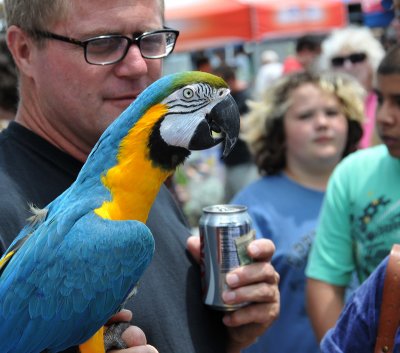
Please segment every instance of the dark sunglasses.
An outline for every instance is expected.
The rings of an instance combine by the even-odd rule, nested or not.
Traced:
[[[331,63],[333,67],[342,67],[345,63],[345,62],[349,61],[353,64],[361,63],[365,61],[367,57],[368,56],[364,53],[356,53],[346,56],[338,56],[334,57],[331,59]]]

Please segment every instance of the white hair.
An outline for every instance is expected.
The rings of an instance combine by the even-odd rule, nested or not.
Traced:
[[[366,27],[349,26],[347,27],[333,31],[330,36],[323,41],[322,46],[322,53],[320,59],[320,64],[323,70],[331,69],[331,59],[339,54],[343,50],[347,50],[351,52],[362,52],[366,54],[371,66],[375,73],[379,65],[385,54],[385,50],[379,40],[375,38],[371,30]]]

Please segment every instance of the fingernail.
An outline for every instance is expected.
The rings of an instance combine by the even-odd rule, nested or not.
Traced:
[[[236,296],[235,292],[231,291],[225,291],[222,293],[222,297],[225,303],[226,302],[230,302],[235,301],[233,300],[237,297]]]
[[[228,274],[226,277],[226,281],[229,286],[233,286],[239,283],[239,279],[238,275],[234,274]]]
[[[258,256],[260,254],[260,250],[258,246],[254,244],[250,244],[249,247],[249,249],[252,255],[254,256]]]

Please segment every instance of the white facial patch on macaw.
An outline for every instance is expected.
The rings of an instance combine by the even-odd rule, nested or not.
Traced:
[[[161,124],[160,131],[161,138],[169,145],[174,146],[179,146],[188,149],[193,134],[196,130],[196,128],[201,122],[206,120],[206,117],[216,105],[222,101],[231,91],[227,88],[215,88],[205,83],[199,83],[186,86],[175,92],[161,102],[168,106],[168,113]],[[190,119],[187,118],[191,115]]]

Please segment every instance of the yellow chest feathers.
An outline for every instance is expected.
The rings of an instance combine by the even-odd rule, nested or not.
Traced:
[[[110,192],[111,200],[103,202],[102,206],[96,209],[95,213],[104,219],[123,220],[133,219],[145,222],[153,202],[162,184],[170,173],[153,165],[149,155],[149,148],[148,144],[150,135],[155,124],[168,110],[164,105],[158,104],[149,109],[146,113],[135,125],[121,142],[117,157],[117,164],[106,172],[101,179],[102,183]]]

